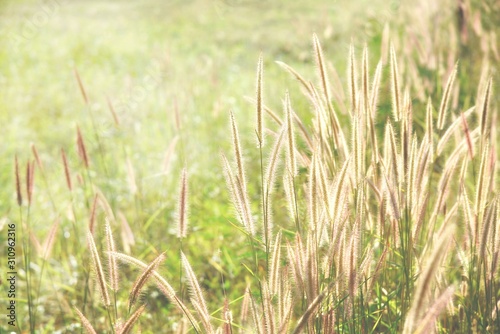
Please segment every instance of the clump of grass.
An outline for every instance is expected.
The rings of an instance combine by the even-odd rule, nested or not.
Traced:
[[[77,151],[88,182],[73,183],[65,150],[61,151],[66,182],[71,195],[71,207],[74,216],[76,198],[83,194],[89,219],[87,237],[94,281],[85,276],[83,310],[74,309],[88,333],[104,328],[117,333],[129,333],[147,307],[143,304],[137,307],[148,283],[153,283],[173,306],[180,323],[188,323],[196,333],[231,333],[235,332],[278,333],[451,332],[472,329],[479,332],[500,330],[498,317],[499,197],[495,176],[497,143],[494,134],[494,109],[490,107],[493,88],[491,79],[484,79],[477,107],[463,108],[451,106],[458,69],[455,64],[449,75],[436,113],[430,96],[426,97],[427,105],[413,104],[409,86],[399,69],[395,44],[390,44],[389,78],[383,78],[383,57],[371,74],[368,47],[364,48],[358,67],[354,45],[348,51],[348,101],[336,101],[330,85],[329,66],[318,36],[313,35],[313,53],[317,67],[317,85],[286,64],[280,63],[301,85],[311,109],[294,111],[292,101],[300,99],[285,91],[282,114],[264,105],[264,62],[262,54],[257,61],[255,106],[257,149],[244,153],[234,112],[229,113],[233,156],[221,154],[222,166],[238,223],[227,219],[249,242],[238,246],[249,251],[239,261],[248,273],[248,286],[236,299],[215,300],[213,291],[204,291],[203,272],[188,260],[188,195],[188,180],[186,168],[181,172],[177,220],[177,236],[180,240],[180,267],[185,271],[176,278],[161,268],[167,253],[161,252],[148,264],[139,259],[146,254],[127,255],[118,251],[112,236],[116,226],[112,207],[93,182],[89,151],[77,126]],[[130,269],[117,266],[119,260],[141,270],[135,281],[118,283],[118,276]],[[25,204],[29,208],[32,200],[35,164],[28,162]],[[133,235],[126,219],[121,219],[125,253],[133,252]],[[17,157],[15,163],[16,195],[19,208],[24,204]],[[245,155],[257,157],[257,172],[247,173]],[[98,227],[100,208],[108,215],[103,236]],[[55,224],[43,249],[48,254],[57,228]],[[129,300],[124,307],[120,300],[120,290],[129,292]],[[130,190],[138,202],[138,189],[133,175]],[[86,104],[88,97],[77,72],[75,73]],[[340,115],[335,107],[350,104],[351,109]],[[100,309],[92,293],[95,284],[100,295]],[[186,283],[189,293],[189,304],[185,302],[182,286]],[[80,229],[74,217],[74,238],[78,239]],[[104,247],[107,252],[107,266],[101,262]],[[98,321],[101,314],[107,314],[108,324]],[[30,328],[34,330],[34,318],[30,312]],[[175,283],[181,286],[179,294],[174,289]],[[26,226],[30,230],[28,214]],[[86,254],[79,254],[82,262]]]

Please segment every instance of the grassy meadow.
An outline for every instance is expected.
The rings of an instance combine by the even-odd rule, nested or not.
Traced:
[[[157,1],[8,0],[0,2],[0,121],[3,125],[0,148],[0,286],[2,314],[0,333],[496,333],[500,331],[500,221],[498,113],[500,6],[495,0],[473,0],[408,3],[396,1],[178,0]],[[14,286],[8,281],[11,270],[17,272]],[[15,304],[15,317],[9,318],[9,305]]]

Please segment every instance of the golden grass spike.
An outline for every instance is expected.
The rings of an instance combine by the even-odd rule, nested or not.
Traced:
[[[17,160],[17,154],[14,159],[14,166],[16,177],[16,189],[17,201],[17,205],[19,206],[23,205],[23,196],[21,192],[21,179],[19,176],[19,164]]]
[[[264,231],[269,239],[272,235],[272,230],[273,226],[272,222],[271,201],[271,195],[274,189],[275,180],[277,172],[282,144],[284,135],[286,132],[286,124],[284,124],[280,130],[278,137],[276,140],[268,161],[266,168],[264,183],[264,189],[265,203],[264,203],[265,216],[267,223],[267,231]]]
[[[108,219],[106,218],[105,226],[106,246],[108,253],[108,272],[110,287],[112,291],[117,291],[119,287],[119,273],[116,258],[111,255],[112,253],[116,251],[115,244],[112,233],[111,226]]]
[[[236,164],[238,173],[238,177],[241,181],[243,190],[246,192],[246,176],[243,161],[242,151],[239,138],[239,133],[236,121],[234,115],[232,111],[230,111],[231,132],[232,134],[233,147]]]
[[[74,307],[75,312],[76,312],[79,317],[84,329],[85,329],[88,334],[97,334],[97,333],[89,321],[81,312],[78,308]]]
[[[234,176],[231,170],[230,164],[227,159],[223,153],[221,153],[221,159],[223,164],[224,176],[226,180],[227,185],[229,189],[231,200],[234,206],[236,213],[239,217],[240,221],[246,229],[251,235],[255,235],[255,228],[251,214],[250,206],[249,202],[248,197],[244,192],[239,178]]]
[[[489,110],[489,104],[492,87],[492,81],[493,79],[494,78],[490,77],[487,83],[486,89],[485,90],[484,95],[482,98],[482,104],[480,110],[481,114],[480,115],[480,124],[482,141],[480,142],[483,142],[486,137],[487,124],[488,120]]]
[[[262,293],[263,315],[263,326],[267,334],[276,334],[275,314],[271,299],[272,299],[270,291],[268,282],[264,280],[262,282]]]
[[[38,166],[42,172],[43,174],[44,170],[44,167],[42,162],[39,156],[38,151],[35,145],[32,142],[31,147],[32,151]]]
[[[426,137],[428,142],[430,146],[430,154],[432,160],[433,158],[434,153],[433,132],[433,110],[431,98],[429,95],[426,110]]]
[[[362,61],[362,86],[363,100],[363,104],[365,116],[368,120],[368,117],[372,117],[370,109],[369,88],[369,72],[368,65],[369,67],[368,53],[368,49],[366,43],[363,50]]]
[[[83,138],[79,127],[77,125],[77,150],[79,155],[83,162],[85,167],[88,169],[89,167],[89,160],[86,147]]]
[[[206,303],[200,286],[196,277],[186,256],[181,251],[181,259],[187,278],[190,289],[191,298],[193,305],[197,304],[199,306],[201,314],[200,315],[205,319],[210,319],[210,314],[208,311]],[[208,332],[213,332],[213,329],[210,324],[209,329],[211,330]]]
[[[30,163],[28,160],[27,164],[26,173],[26,189],[28,205],[31,205],[34,186],[34,177],[35,163],[34,161]]]
[[[89,106],[89,101],[87,93],[80,76],[78,71],[75,67],[74,71],[75,77],[76,77],[79,88],[85,103],[85,105]]]
[[[249,312],[249,309],[251,300],[250,289],[248,284],[247,286],[244,293],[243,300],[241,304],[240,319],[240,324],[244,326],[246,324]]]
[[[101,294],[102,300],[105,307],[110,307],[111,303],[109,295],[103,270],[100,259],[94,240],[92,233],[88,229],[87,234],[87,239],[90,251],[97,282],[98,287]]]
[[[489,245],[488,239],[491,239],[490,231],[496,229],[496,224],[499,224],[496,216],[497,212],[498,200],[496,197],[488,207],[486,211],[485,218],[483,221],[483,224],[481,234],[480,249],[479,254],[479,258],[481,262],[486,262],[485,258],[486,254],[486,250]]]
[[[396,56],[393,44],[391,42],[390,48],[391,82],[392,105],[393,115],[395,121],[399,121],[401,116],[401,109],[399,80],[399,76]]]
[[[188,213],[189,209],[188,196],[188,179],[187,172],[186,168],[183,168],[181,176],[179,198],[177,218],[178,220],[178,229],[177,234],[178,238],[183,238],[187,237],[188,225]]]
[[[295,154],[296,149],[295,144],[295,136],[294,134],[292,109],[288,90],[285,95],[284,107],[285,111],[286,123],[288,144],[287,147],[287,166],[288,172],[292,179],[297,175],[297,164]]]
[[[263,130],[264,126],[263,121],[264,123],[263,116],[263,103],[264,105],[263,98],[263,57],[261,53],[258,60],[257,70],[256,89],[256,102],[257,124],[257,130],[256,128],[257,135],[258,145],[261,149],[264,145],[264,132]]]
[[[449,225],[444,231],[435,244],[436,245],[430,256],[426,262],[426,264],[418,280],[413,297],[412,305],[407,315],[404,326],[403,333],[406,334],[413,333],[417,324],[419,324],[422,319],[422,314],[430,291],[431,285],[444,257],[447,253],[448,246],[453,236],[455,229],[453,225]]]
[[[94,235],[95,229],[95,223],[96,219],[97,207],[99,201],[99,197],[97,193],[96,195],[95,193],[93,201],[91,208],[91,211],[89,221],[89,229],[92,234],[93,235]]]
[[[473,143],[471,138],[471,134],[469,128],[468,123],[465,117],[463,112],[461,112],[461,116],[462,124],[463,131],[466,139],[468,150],[470,160],[472,161],[474,157],[474,148]]]
[[[140,316],[143,312],[146,306],[145,304],[144,304],[135,311],[125,323],[121,326],[120,331],[116,334],[127,334],[131,333],[131,331],[135,324],[138,320]]]
[[[290,66],[285,63],[280,61],[276,61],[277,64],[288,72],[298,80],[302,85],[305,89],[308,94],[312,96],[313,95],[307,80],[305,79],[296,71]]]
[[[445,90],[444,91],[439,110],[438,116],[437,127],[440,130],[442,130],[444,126],[446,118],[446,114],[448,107],[450,97],[453,84],[457,73],[458,63],[456,63],[454,68],[451,73],[448,79]]]
[[[318,225],[319,215],[318,211],[319,211],[318,195],[317,189],[319,185],[318,180],[318,175],[316,165],[318,162],[317,151],[313,155],[309,169],[309,182],[308,187],[309,205],[310,231],[316,231]]]
[[[67,159],[64,149],[61,149],[61,154],[63,162],[64,169],[66,181],[67,186],[71,193],[72,189],[72,184],[71,179],[68,162]]]
[[[481,158],[481,163],[477,180],[476,192],[475,203],[475,214],[479,217],[481,217],[483,212],[485,199],[486,193],[485,195],[486,190],[487,178],[486,171],[487,159],[489,151],[489,145],[488,140],[483,147]]]
[[[281,242],[282,234],[281,229],[277,234],[273,246],[273,251],[271,259],[271,266],[269,270],[269,275],[268,279],[269,283],[269,290],[271,295],[277,295],[279,291],[280,287],[280,280],[282,279],[279,274],[281,267],[280,268],[281,256]]]
[[[142,289],[154,272],[165,258],[165,251],[156,257],[141,274],[135,281],[132,287],[131,291],[129,295],[129,311],[135,303],[139,297]]]
[[[357,77],[355,68],[356,68],[355,62],[354,45],[351,43],[349,51],[348,79],[351,104],[352,112],[350,114],[355,115],[359,113],[357,102],[358,102],[357,91]]]
[[[197,322],[192,314],[183,302],[177,297],[174,289],[157,271],[153,271],[153,275],[157,282],[157,286],[168,299],[177,306],[180,311],[184,313],[192,325],[199,334],[200,331]],[[147,264],[131,256],[122,253],[116,252],[110,252],[114,257],[123,262],[128,263],[140,268],[145,269],[149,266]]]
[[[258,310],[255,300],[251,294],[250,290],[249,292],[250,296],[250,307],[254,328],[255,333],[260,334],[264,333],[264,331],[262,327],[262,322],[260,321],[261,317]]]
[[[376,116],[376,112],[379,98],[379,93],[382,69],[382,62],[381,59],[377,65],[373,79],[371,92],[370,99],[370,107],[372,114],[371,116],[374,120]]]
[[[329,88],[328,76],[326,71],[326,67],[324,62],[323,51],[319,39],[315,33],[313,35],[313,44],[316,61],[318,68],[321,85],[326,103],[329,104],[331,100]]]

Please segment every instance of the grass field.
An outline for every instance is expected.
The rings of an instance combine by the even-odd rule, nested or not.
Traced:
[[[428,333],[495,332],[500,330],[500,279],[498,275],[500,197],[498,193],[498,121],[499,5],[493,1],[444,1],[438,5],[375,1],[214,0],[210,1],[89,1],[49,0],[45,1],[3,1],[0,6],[0,123],[4,125],[0,138],[0,243],[8,245],[15,229],[16,247],[2,247],[2,308],[15,300],[17,318],[13,327],[6,316],[0,322],[1,333],[77,333],[94,329],[98,333],[198,333],[249,333]],[[15,251],[16,298],[9,296],[7,259]],[[260,90],[258,64],[262,54],[264,72]],[[283,67],[285,62],[298,73],[296,77]],[[111,278],[118,271],[118,284]]]

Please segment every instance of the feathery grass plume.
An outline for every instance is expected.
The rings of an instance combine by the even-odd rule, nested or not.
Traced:
[[[117,291],[119,286],[119,279],[118,275],[119,273],[116,258],[111,254],[116,251],[115,246],[114,238],[113,238],[111,226],[108,219],[106,217],[105,224],[106,248],[108,252],[108,272],[110,287],[112,291]]]
[[[246,179],[245,168],[244,170],[242,151],[239,138],[239,133],[234,115],[231,109],[230,114],[231,129],[232,137],[234,154],[238,173],[238,177],[241,182],[241,187],[246,195],[247,190],[246,183],[247,185]]]
[[[129,311],[135,303],[139,297],[142,289],[154,272],[165,258],[165,251],[156,257],[141,274],[136,280],[133,285],[133,286],[129,295]]]
[[[363,171],[362,161],[363,157],[363,150],[362,125],[361,126],[362,120],[362,115],[359,113],[354,113],[351,119],[352,123],[352,151],[354,170],[354,183],[355,181],[354,187],[357,188]]]
[[[129,334],[143,312],[146,306],[145,304],[144,304],[135,311],[130,317],[121,327],[117,334]]]
[[[463,112],[461,112],[461,116],[462,124],[463,131],[466,139],[468,150],[470,160],[472,161],[474,157],[474,149],[472,141],[471,136],[469,129],[468,123],[465,117]]]
[[[263,132],[264,127],[263,112],[263,57],[261,53],[258,60],[257,72],[256,89],[256,102],[257,124],[257,128],[256,130],[259,149],[264,146],[264,130]]]
[[[367,124],[370,135],[370,138],[372,146],[372,159],[376,164],[379,160],[378,142],[375,125],[377,104],[378,104],[378,92],[380,83],[382,63],[379,60],[373,80],[371,94],[369,98],[368,93],[368,82],[369,78],[368,69],[368,56],[366,56],[366,60],[364,60],[363,75],[363,79],[366,84],[365,103],[364,103],[366,115]]]
[[[373,79],[371,92],[370,99],[370,107],[372,114],[372,118],[374,119],[375,118],[375,114],[379,100],[380,80],[381,82],[382,72],[382,61],[380,60],[376,68]]]
[[[28,160],[26,167],[26,190],[28,205],[31,205],[34,183],[34,166],[35,168],[34,160],[31,164]]]
[[[107,288],[104,274],[103,270],[95,242],[92,234],[89,229],[87,232],[87,239],[93,264],[93,268],[95,273],[98,287],[101,294],[102,300],[105,307],[110,307],[111,303],[109,295]]]
[[[224,321],[222,332],[224,334],[232,334],[232,328],[233,318],[232,313],[229,308],[229,303],[227,298],[224,298],[224,304],[221,314],[222,312],[222,318]]]
[[[264,183],[265,204],[263,202],[264,208],[266,225],[265,238],[267,242],[272,235],[272,227],[271,196],[274,188],[275,180],[279,163],[282,144],[284,135],[286,132],[286,124],[283,124],[279,132],[278,138],[276,140],[273,148],[270,155],[266,168]]]
[[[86,330],[87,334],[97,334],[97,333],[89,321],[81,312],[78,308],[74,307],[74,311],[77,313],[78,317],[79,317],[84,329]]]
[[[492,82],[493,78],[491,77],[490,77],[487,83],[486,89],[485,90],[484,95],[482,98],[482,104],[480,110],[479,108],[480,114],[480,124],[482,141],[481,142],[483,143],[486,136],[487,124],[489,112],[489,104],[492,87]]]
[[[354,46],[351,42],[349,50],[349,63],[348,67],[349,87],[350,97],[351,101],[352,115],[356,115],[358,112],[358,108],[357,103],[358,99],[357,94],[357,77],[355,69],[356,65],[355,66],[355,61]]]
[[[187,172],[186,168],[183,168],[181,176],[179,197],[177,218],[178,220],[178,232],[177,234],[178,238],[184,238],[187,236],[188,224],[188,209],[189,211],[188,202],[188,187]]]
[[[79,127],[77,125],[77,150],[79,155],[83,162],[85,167],[88,169],[89,167],[89,161],[85,144]]]
[[[64,169],[66,181],[67,186],[71,193],[72,189],[72,184],[71,179],[68,162],[67,159],[64,149],[61,148],[61,154],[63,162]]]
[[[22,202],[21,184],[20,180],[19,167],[17,155],[15,155],[15,170],[16,188],[17,202],[18,206],[21,206],[23,201]]]
[[[31,147],[32,151],[38,166],[42,172],[43,174],[44,170],[44,167],[42,162],[39,156],[38,151],[36,148],[36,147],[32,142]]]
[[[445,90],[444,91],[439,110],[438,116],[437,127],[440,130],[442,130],[444,126],[446,118],[446,114],[448,107],[451,91],[457,72],[458,63],[456,63],[454,68],[451,73],[448,79]]]
[[[153,275],[157,281],[157,285],[161,292],[173,303],[177,306],[180,311],[184,313],[192,325],[196,330],[196,332],[200,332],[197,322],[192,314],[183,302],[177,297],[174,289],[157,271],[153,271]],[[117,252],[110,252],[112,256],[116,257],[119,260],[133,265],[140,268],[145,269],[149,266],[147,264],[135,258],[125,254]]]
[[[293,119],[298,126],[303,139],[307,145],[309,149],[313,150],[312,149],[313,146],[311,138],[305,126],[302,121],[292,109],[292,111]],[[284,122],[270,109],[264,105],[263,106],[264,110],[276,123],[280,128]],[[245,97],[246,100],[253,104],[256,104],[256,100],[252,98],[248,97]]]
[[[251,299],[249,284],[247,286],[244,293],[243,300],[241,305],[240,318],[240,324],[244,326],[246,324],[248,316]]]
[[[198,306],[198,310],[200,315],[203,319],[203,324],[207,332],[212,333],[213,329],[210,320],[210,314],[208,311],[205,300],[203,296],[201,288],[188,260],[182,251],[181,254],[181,259],[186,275],[188,282],[191,297],[191,301],[194,306]]]
[[[426,108],[426,137],[430,147],[430,154],[431,158],[432,158],[434,154],[433,133],[433,110],[431,98],[429,95]]]
[[[315,33],[313,35],[313,45],[320,78],[321,85],[326,102],[328,104],[330,103],[331,99],[330,95],[328,77],[326,67],[324,63],[323,51],[320,43],[319,39]]]
[[[43,245],[41,247],[42,251],[41,253],[44,260],[47,260],[50,256],[53,246],[55,242],[57,232],[59,225],[59,219],[56,219],[52,225],[46,238],[44,241]]]
[[[292,245],[287,241],[287,253],[288,261],[290,264],[291,279],[299,295],[302,296],[304,292],[304,277],[303,273],[302,254],[298,254]]]
[[[271,261],[271,266],[268,272],[269,274],[268,280],[269,284],[269,290],[271,295],[277,295],[279,291],[280,287],[280,278],[279,271],[280,273],[281,251],[281,242],[282,234],[281,230],[277,233],[275,241],[273,245],[273,251]]]
[[[117,115],[114,107],[112,102],[111,101],[109,97],[106,97],[107,104],[109,109],[111,113],[116,126],[118,127],[120,124],[119,119]]]
[[[453,236],[455,228],[453,225],[448,225],[435,244],[435,247],[426,263],[426,264],[417,282],[413,298],[412,306],[408,312],[404,325],[403,333],[413,333],[417,325],[421,322],[425,304],[428,299],[428,296],[430,292],[431,285],[443,259],[447,253],[448,246]]]
[[[312,96],[312,92],[310,88],[310,86],[307,80],[305,79],[297,72],[290,66],[283,62],[279,61],[275,61],[277,64],[288,72],[298,80],[302,85],[305,90],[306,90],[307,94]]]
[[[310,231],[316,231],[317,227],[319,218],[319,204],[317,188],[319,187],[317,168],[316,166],[318,162],[318,152],[314,152],[312,157],[311,162],[309,169],[309,180],[308,187],[309,205]]]
[[[395,121],[399,121],[401,116],[401,109],[399,80],[399,76],[397,63],[396,54],[394,48],[394,46],[391,42],[390,49],[390,55],[391,77],[391,83],[392,105],[393,115]]]
[[[319,278],[317,257],[318,255],[318,245],[317,238],[314,232],[307,235],[306,254],[305,268],[306,276],[306,291],[307,297],[310,301],[317,296],[319,291]]]
[[[252,236],[255,235],[255,228],[253,220],[251,213],[250,206],[247,194],[243,192],[242,186],[240,180],[232,174],[231,168],[227,159],[223,153],[221,153],[221,159],[223,164],[224,174],[225,179],[230,192],[231,200],[235,209],[236,213],[239,217],[240,221],[246,229]]]
[[[435,327],[435,324],[439,316],[450,302],[452,301],[455,290],[453,286],[450,286],[441,294],[427,311],[425,315],[420,322],[418,326],[414,332],[414,334],[420,334],[431,333]]]
[[[326,295],[324,291],[316,297],[308,306],[306,310],[299,320],[295,328],[292,333],[297,334],[302,333],[304,328],[307,324],[309,320],[314,314],[319,305],[322,301]]]
[[[87,93],[80,76],[78,71],[75,67],[74,72],[75,76],[77,80],[78,85],[83,98],[86,105],[89,105],[89,101]]]
[[[344,155],[347,155],[348,150],[345,143],[339,121],[331,103],[331,99],[327,71],[324,61],[323,52],[319,39],[316,34],[313,34],[313,46],[320,79],[321,86],[324,96],[326,104],[328,108],[329,115],[333,133],[335,147],[343,150]]]
[[[95,194],[91,208],[91,212],[89,222],[89,229],[92,234],[93,236],[95,231],[95,227],[97,208],[98,201],[99,199],[98,194]]]
[[[266,333],[271,334],[276,334],[275,314],[271,298],[272,300],[271,294],[269,290],[269,286],[268,282],[264,279],[261,284],[262,284],[262,291],[263,325]]]
[[[254,332],[258,334],[260,334],[264,333],[263,325],[261,321],[260,320],[261,317],[256,303],[255,300],[251,294],[251,292],[249,292],[250,298],[250,307],[254,328]]]
[[[368,48],[366,44],[365,44],[363,49],[362,60],[362,87],[363,105],[364,109],[365,117],[371,117],[370,107],[369,90],[369,77],[368,62],[369,64],[368,55]]]
[[[287,205],[290,221],[295,222],[297,222],[298,215],[296,195],[294,187],[293,179],[286,172],[283,176],[283,185],[285,192],[287,203]]]
[[[295,146],[295,140],[293,124],[293,119],[291,103],[290,98],[288,90],[285,95],[284,107],[285,111],[286,123],[288,144],[287,147],[287,166],[288,172],[292,179],[297,175],[297,166],[295,154],[296,147]]]
[[[486,254],[486,249],[488,245],[488,238],[490,237],[490,230],[495,230],[498,223],[497,217],[498,197],[496,197],[488,207],[486,211],[485,217],[482,228],[480,245],[479,258],[480,261],[486,264],[485,258]]]
[[[487,140],[486,143],[483,147],[481,158],[480,170],[477,179],[476,191],[475,204],[475,213],[478,217],[482,217],[482,216],[486,194],[485,195],[486,190],[487,180],[486,170],[487,158],[489,151],[489,143]],[[482,220],[478,218],[478,222]]]
[[[386,131],[389,139],[390,149],[390,154],[388,157],[390,160],[390,166],[392,170],[393,179],[396,185],[400,184],[402,176],[400,172],[400,165],[399,158],[397,154],[398,150],[397,149],[396,138],[392,124],[388,119],[386,126]]]

